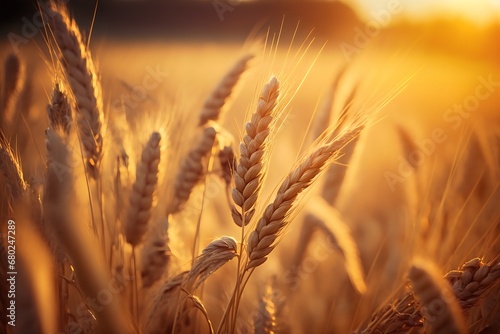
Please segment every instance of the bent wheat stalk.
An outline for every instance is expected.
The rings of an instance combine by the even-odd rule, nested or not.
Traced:
[[[191,292],[193,292],[214,272],[237,255],[237,243],[233,238],[225,236],[213,241],[203,250],[201,254],[194,263],[186,278],[186,289]]]

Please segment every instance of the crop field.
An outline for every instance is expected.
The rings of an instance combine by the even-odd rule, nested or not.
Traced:
[[[478,25],[462,20],[399,20],[374,26],[365,18],[338,23],[335,34],[327,35],[322,20],[318,32],[287,13],[287,2],[272,10],[280,15],[273,23],[230,18],[267,9],[233,1],[214,1],[211,14],[236,32],[228,39],[214,33],[221,26],[198,21],[204,36],[182,35],[147,35],[153,27],[143,19],[106,35],[120,19],[129,20],[125,10],[106,16],[112,2],[105,2],[94,17],[75,13],[76,9],[51,0],[38,8],[39,20],[29,17],[7,31],[0,43],[0,273],[1,333],[500,333],[500,102],[499,22]],[[37,32],[26,36],[31,24]],[[253,30],[244,31],[247,20]]]

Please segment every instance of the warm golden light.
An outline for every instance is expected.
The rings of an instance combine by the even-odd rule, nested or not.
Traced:
[[[389,3],[398,3],[402,9],[402,14],[406,17],[413,19],[426,19],[436,17],[456,16],[468,19],[480,24],[487,24],[500,20],[500,1],[496,0],[480,0],[476,1],[462,0],[443,0],[439,1],[429,0],[416,1],[410,0],[394,0],[390,1],[374,0],[359,0],[349,1],[345,3],[356,3],[360,13],[367,18],[371,17],[373,12],[385,9]]]

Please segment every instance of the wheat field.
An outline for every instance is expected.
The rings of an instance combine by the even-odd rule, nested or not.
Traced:
[[[1,250],[0,277],[1,333],[496,333],[500,332],[500,78],[494,38],[464,36],[464,43],[483,51],[469,56],[447,51],[435,52],[395,34],[382,34],[352,59],[339,52],[339,43],[326,43],[292,22],[237,42],[91,40],[66,7],[53,1],[40,11],[45,23],[40,39],[15,50],[6,42],[0,50],[3,65],[0,82]]]

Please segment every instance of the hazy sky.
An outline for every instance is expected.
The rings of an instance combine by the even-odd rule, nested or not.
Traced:
[[[359,5],[359,10],[364,14],[365,18],[370,18],[372,11],[377,10],[386,9],[390,2],[400,3],[404,14],[416,18],[424,18],[430,15],[450,14],[457,15],[469,18],[479,23],[488,23],[494,20],[500,20],[500,0],[342,0],[346,3],[355,4]]]
[[[396,2],[401,4],[404,14],[416,19],[432,16],[445,14],[446,15],[451,14],[469,18],[478,23],[489,23],[493,20],[500,20],[500,0],[340,0],[356,7],[362,16],[369,19],[372,11],[377,10],[386,9],[390,2]],[[243,2],[255,0],[239,0]],[[324,0],[327,1],[336,1],[334,0]]]

